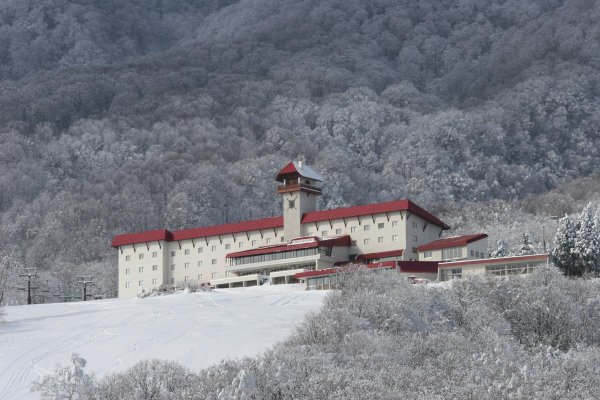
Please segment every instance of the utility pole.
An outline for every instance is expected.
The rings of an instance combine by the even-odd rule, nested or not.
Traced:
[[[27,297],[27,303],[28,305],[32,304],[31,291],[31,290],[35,288],[31,286],[31,279],[35,277],[37,277],[37,268],[25,268],[25,273],[21,274],[20,273],[20,277],[27,278],[27,289],[26,289],[28,294]],[[21,290],[25,290],[24,288]]]
[[[87,287],[90,286],[94,286],[93,277],[89,276],[80,276],[82,277],[78,277],[78,280],[74,283],[79,286],[83,286],[83,300],[86,301],[88,296],[87,293]]]

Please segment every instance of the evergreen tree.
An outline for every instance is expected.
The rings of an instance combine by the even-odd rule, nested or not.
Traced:
[[[598,255],[600,252],[600,248],[597,229],[597,225],[594,220],[595,214],[590,202],[580,214],[577,223],[578,228],[572,251],[574,253],[576,261],[576,269],[584,273],[597,273],[597,265]]]
[[[523,233],[522,238],[522,243],[518,251],[519,255],[529,255],[537,253],[531,241],[531,238],[529,233]]]
[[[504,239],[500,239],[497,243],[497,249],[490,254],[491,259],[492,258],[496,258],[505,257],[509,255],[510,253],[508,246],[505,240]]]
[[[575,257],[572,251],[575,245],[576,231],[573,222],[569,216],[564,216],[560,221],[554,241],[555,247],[552,252],[554,259],[556,265],[564,271],[567,276],[576,274],[575,267]]]

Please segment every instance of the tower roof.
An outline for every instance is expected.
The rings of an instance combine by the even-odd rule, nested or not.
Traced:
[[[302,177],[315,180],[323,183],[324,178],[310,167],[301,161],[288,163],[284,168],[282,168],[279,172],[276,177],[276,181],[282,181],[286,175],[298,175]]]

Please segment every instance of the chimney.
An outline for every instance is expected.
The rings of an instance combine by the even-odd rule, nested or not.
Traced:
[[[301,170],[303,167],[303,161],[298,161],[298,165]]]

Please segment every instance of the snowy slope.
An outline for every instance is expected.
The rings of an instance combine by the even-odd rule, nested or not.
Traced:
[[[175,360],[195,371],[225,359],[258,354],[289,335],[307,312],[318,310],[326,292],[305,292],[299,284],[238,289],[225,289],[201,293],[182,293],[168,296],[144,299],[115,300],[7,307],[6,323],[0,326],[0,400],[37,399],[37,395],[29,393],[30,384],[41,375],[51,372],[57,363],[68,364],[72,352],[77,352],[88,361],[86,370],[99,374],[124,369],[143,359],[155,358]]]

